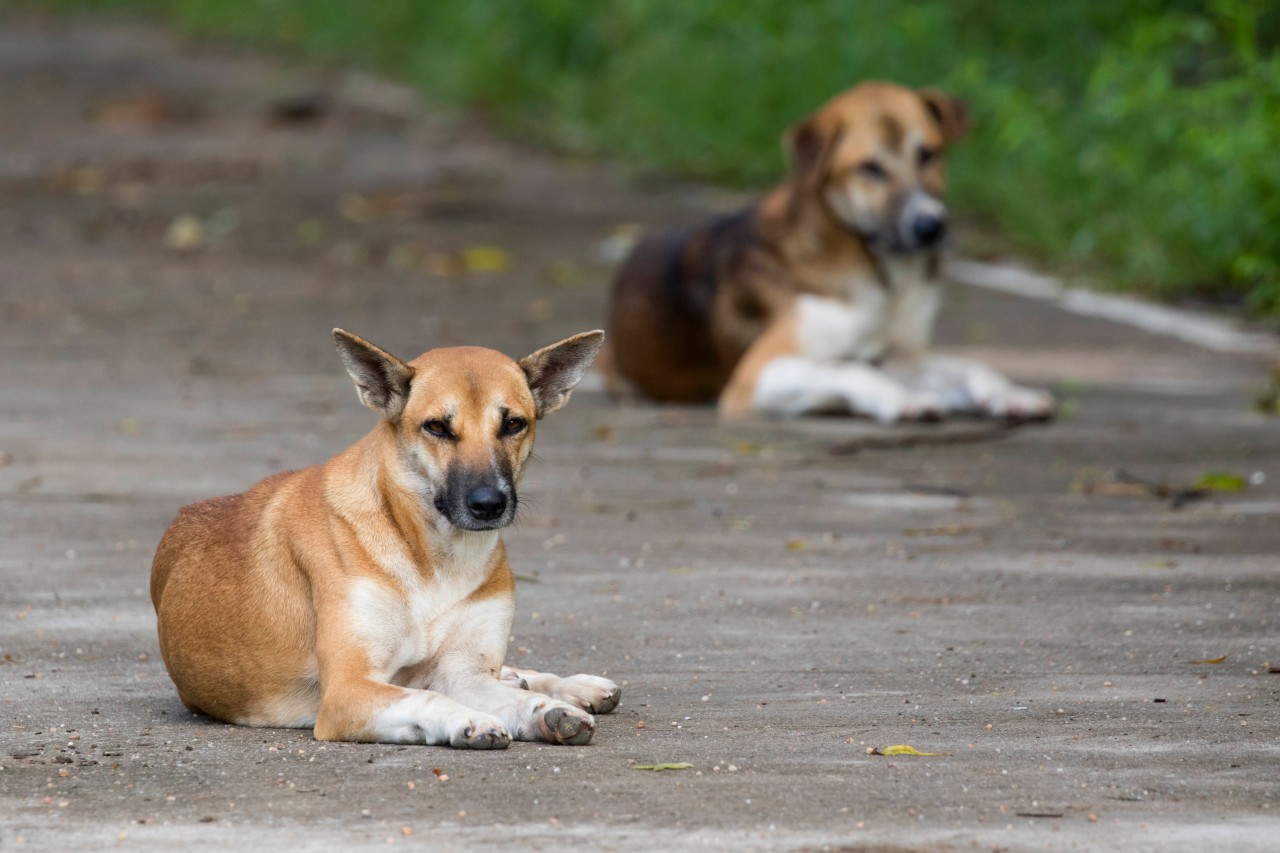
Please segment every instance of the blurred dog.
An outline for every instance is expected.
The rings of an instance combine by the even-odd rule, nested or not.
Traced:
[[[333,331],[337,348],[364,401],[382,420],[365,438],[323,465],[270,477],[245,493],[183,507],[156,550],[151,585],[163,658],[185,706],[223,721],[254,726],[313,727],[317,739],[440,744],[473,748],[505,748],[512,738],[582,745],[594,734],[593,713],[607,713],[617,705],[621,691],[610,681],[585,674],[568,678],[502,667],[514,611],[514,582],[499,531],[514,519],[520,480],[534,445],[534,421],[563,406],[601,347],[602,332],[582,333],[516,361],[492,350],[473,347],[433,350],[408,364],[342,329]]]
[[[982,364],[928,354],[941,298],[940,251],[948,224],[943,198],[945,151],[968,131],[966,105],[940,92],[869,81],[838,96],[789,131],[785,140],[793,166],[789,178],[754,206],[690,230],[646,236],[617,276],[608,317],[610,344],[600,361],[610,391],[620,392],[628,382],[650,397],[672,401],[718,400],[721,413],[730,416],[756,411],[789,414],[834,410],[848,411],[888,422],[962,412],[1020,419],[1048,418],[1054,403],[1046,392],[1018,387]]]

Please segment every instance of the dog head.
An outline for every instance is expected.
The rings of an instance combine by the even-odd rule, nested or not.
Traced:
[[[915,90],[887,83],[864,83],[836,97],[789,131],[785,142],[792,160],[793,204],[817,203],[842,227],[858,233],[876,252],[907,253],[936,248],[946,232],[946,210],[942,201],[944,185],[943,158],[948,147],[968,132],[968,112],[963,102],[932,89]]]
[[[334,339],[343,362],[356,385],[362,402],[380,415],[396,449],[396,477],[421,494],[451,526],[467,531],[494,530],[513,521],[519,499],[516,491],[533,447],[536,420],[563,407],[600,349],[605,335],[600,330],[576,335],[516,361],[496,351],[478,347],[435,349],[407,363],[354,335],[335,328]]]

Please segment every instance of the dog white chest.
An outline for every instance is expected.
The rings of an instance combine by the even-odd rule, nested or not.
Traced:
[[[878,356],[884,347],[885,318],[888,300],[881,287],[859,288],[854,299],[846,300],[804,295],[797,299],[797,341],[804,356],[819,361],[870,360]]]
[[[914,358],[922,356],[931,345],[932,333],[941,302],[940,282],[928,276],[929,262],[923,255],[887,260],[886,267],[891,282],[890,291],[891,295],[886,310],[884,335],[887,348],[895,354]]]
[[[927,349],[940,302],[939,285],[927,277],[926,262],[922,256],[887,260],[884,267],[890,282],[888,287],[866,276],[852,276],[841,289],[848,293],[848,298],[833,298],[805,295],[798,297],[796,308],[798,342],[803,356],[819,361],[873,361],[891,351],[916,355]]]
[[[394,560],[379,560],[396,578],[398,588],[368,577],[355,579],[350,586],[347,604],[351,627],[369,656],[371,666],[386,680],[403,669],[436,657],[446,642],[456,616],[463,604],[488,577],[498,538],[496,532],[459,535],[445,551],[433,574],[425,579],[405,554]]]

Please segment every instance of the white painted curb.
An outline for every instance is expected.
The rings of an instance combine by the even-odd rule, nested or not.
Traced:
[[[1097,317],[1176,339],[1216,352],[1274,355],[1280,354],[1280,337],[1244,329],[1232,320],[1198,312],[1150,303],[1136,299],[1068,287],[1058,278],[1033,272],[1009,263],[995,264],[955,258],[946,265],[947,278],[963,284],[986,288],[1027,298],[1053,302],[1063,309],[1080,315]]]

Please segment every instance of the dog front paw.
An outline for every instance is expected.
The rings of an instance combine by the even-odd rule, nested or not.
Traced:
[[[1049,392],[1017,386],[1011,386],[978,400],[981,411],[985,414],[1012,421],[1043,421],[1052,418],[1056,408],[1055,400]]]
[[[907,421],[937,421],[942,419],[945,408],[940,398],[930,393],[904,390],[896,393],[884,395],[877,403],[871,413],[880,424],[890,424]]]
[[[614,710],[620,702],[621,688],[610,680],[593,675],[579,674],[560,679],[552,692],[552,697],[582,709],[592,714],[607,714]]]
[[[536,709],[539,739],[551,743],[573,745],[586,745],[591,739],[594,732],[594,718],[584,711],[561,702],[549,702]]]
[[[449,743],[455,748],[478,749],[506,749],[511,741],[511,737],[504,725],[495,717],[485,714],[469,711],[458,715],[451,721]]]

